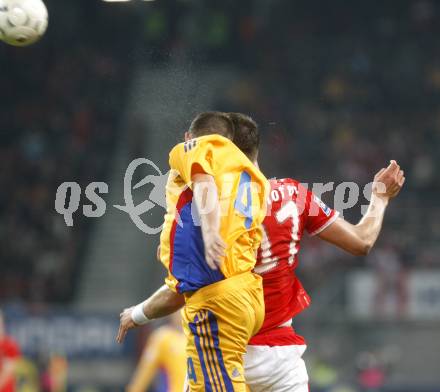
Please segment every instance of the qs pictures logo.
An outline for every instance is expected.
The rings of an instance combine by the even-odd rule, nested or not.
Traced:
[[[157,205],[166,209],[165,187],[169,173],[163,174],[157,165],[153,162],[145,158],[139,158],[132,161],[127,168],[124,177],[124,199],[125,205],[113,205],[113,207],[127,213],[137,228],[146,234],[158,234],[161,230],[162,226],[156,227],[151,227],[143,221],[141,216],[152,209]],[[76,182],[64,182],[57,188],[55,203],[55,210],[64,217],[65,222],[67,226],[73,226],[74,222],[73,215],[79,210],[82,191],[80,185]],[[92,182],[86,187],[84,192],[87,199],[92,204],[86,204],[82,206],[82,212],[84,216],[92,218],[97,218],[101,217],[106,213],[107,205],[105,201],[100,195],[109,193],[109,186],[104,182]],[[152,184],[153,186],[148,198],[135,206],[133,196],[133,190],[136,190],[148,184]],[[148,175],[136,184],[132,184],[134,175],[137,169],[144,165],[153,169],[154,174]]]

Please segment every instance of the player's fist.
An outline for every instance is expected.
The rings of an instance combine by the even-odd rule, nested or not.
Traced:
[[[391,160],[387,168],[383,168],[375,175],[372,189],[373,193],[377,196],[388,200],[397,196],[403,186],[405,181],[404,172],[400,167],[395,160]]]
[[[205,247],[205,255],[206,261],[210,268],[214,270],[218,269],[220,267],[223,257],[224,259],[226,246],[218,231],[210,230],[203,233],[203,239]]]

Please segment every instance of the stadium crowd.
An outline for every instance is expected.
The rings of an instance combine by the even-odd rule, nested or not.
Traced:
[[[197,12],[188,13],[190,5],[182,3],[175,7],[162,2],[144,17],[142,38],[137,42],[138,56],[151,63],[169,60],[176,56],[190,62],[202,58],[213,64],[224,61],[238,65],[245,76],[217,100],[217,109],[248,112],[259,121],[263,134],[262,166],[270,176],[293,176],[307,183],[354,181],[361,185],[371,181],[373,174],[391,158],[399,160],[407,173],[407,185],[397,205],[390,209],[378,248],[366,260],[379,274],[386,273],[382,259],[392,260],[393,271],[402,271],[413,266],[426,267],[436,266],[440,232],[439,183],[434,170],[439,165],[440,123],[438,100],[440,93],[440,58],[436,55],[434,34],[439,28],[435,21],[440,11],[435,1],[404,1],[398,8],[391,5],[346,7],[343,14],[333,15],[342,8],[320,4],[320,13],[311,5],[277,1],[272,3],[244,1],[231,16],[220,3],[200,5]],[[124,62],[119,54],[105,49],[100,38],[86,44],[83,38],[95,32],[102,38],[105,34],[90,25],[89,31],[77,36],[66,49],[59,41],[56,56],[51,56],[52,47],[41,45],[28,50],[36,52],[30,65],[28,52],[11,49],[1,58],[2,66],[9,71],[0,75],[0,82],[7,94],[2,95],[2,107],[8,115],[0,117],[2,171],[0,178],[2,189],[0,208],[1,254],[0,297],[35,299],[45,301],[70,299],[78,258],[87,238],[87,226],[78,216],[74,231],[67,230],[61,217],[53,211],[56,187],[63,181],[77,181],[82,185],[106,177],[124,96],[123,92],[129,78],[130,61]],[[328,273],[355,263],[347,263],[343,254],[313,241],[303,256],[302,273],[314,277],[309,284],[318,284]],[[359,217],[361,200],[357,207],[345,212],[347,219]],[[332,192],[322,197],[333,206]],[[113,51],[126,45],[127,39],[119,45],[113,42]],[[416,205],[422,194],[424,206]],[[334,25],[336,15],[341,23]]]
[[[60,24],[54,24],[47,34],[52,36],[29,48],[13,48],[2,45],[0,59],[0,83],[3,93],[1,98],[2,114],[0,118],[0,189],[0,300],[25,300],[39,303],[62,302],[72,298],[76,276],[80,270],[81,253],[87,240],[89,226],[79,213],[75,215],[73,229],[67,228],[62,216],[56,213],[54,206],[57,187],[64,181],[75,181],[84,189],[89,182],[104,180],[111,165],[111,152],[118,134],[119,117],[130,75],[130,64],[120,61],[118,41],[104,45],[99,41],[106,31],[97,32],[92,43],[89,29],[74,34],[66,28],[73,19],[82,17],[81,12],[70,13],[68,9],[57,14]],[[107,16],[103,15],[101,23],[105,22]],[[67,47],[64,40],[70,40]]]

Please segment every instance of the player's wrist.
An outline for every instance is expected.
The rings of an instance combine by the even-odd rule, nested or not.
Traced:
[[[133,322],[137,325],[144,325],[150,322],[151,320],[145,315],[144,310],[144,302],[142,302],[134,307],[131,313],[131,318]]]
[[[202,236],[205,247],[212,243],[218,234],[218,230],[211,225],[202,225]]]
[[[381,202],[385,204],[385,206],[389,203],[390,197],[389,195],[383,193],[373,192],[372,195],[372,197],[376,199],[381,201]]]

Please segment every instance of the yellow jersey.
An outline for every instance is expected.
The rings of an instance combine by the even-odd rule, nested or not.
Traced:
[[[246,157],[232,141],[219,135],[207,135],[179,144],[171,150],[169,160],[171,170],[166,188],[167,211],[161,236],[160,259],[169,272],[166,282],[170,288],[180,293],[193,291],[227,278],[252,270],[256,261],[256,251],[261,241],[261,224],[265,216],[266,196],[268,181],[258,168]],[[205,261],[204,246],[197,209],[192,202],[193,196],[191,179],[193,174],[201,172],[212,175],[218,189],[220,205],[220,234],[226,245],[226,255],[219,270],[211,270]]]
[[[186,345],[186,338],[182,331],[169,326],[163,326],[154,331],[150,336],[134,376],[131,382],[127,388],[127,392],[144,392],[148,388],[159,371],[163,372],[166,378],[167,392],[182,392],[184,387],[186,372],[186,366],[187,362],[185,349]]]

